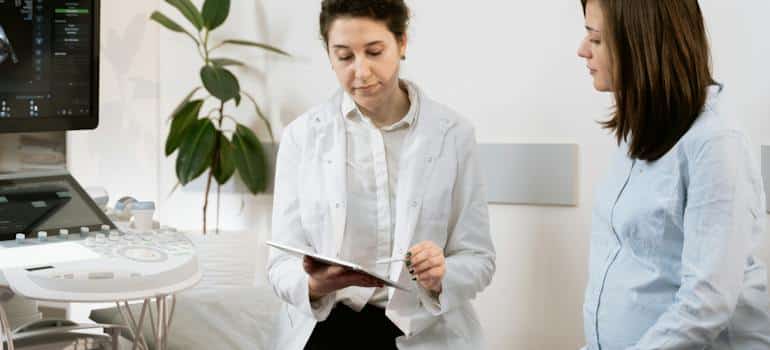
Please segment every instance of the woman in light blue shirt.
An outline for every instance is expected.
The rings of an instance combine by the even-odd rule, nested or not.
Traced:
[[[590,274],[584,304],[585,336],[588,350],[647,349],[770,349],[770,314],[766,267],[753,255],[764,237],[765,197],[751,144],[744,133],[733,124],[734,115],[721,111],[720,97],[723,88],[712,80],[709,64],[709,48],[701,12],[697,0],[582,0],[586,21],[587,35],[579,50],[599,91],[612,92],[615,98],[615,110],[610,120],[602,124],[618,138],[619,149],[611,164],[608,177],[597,188],[591,237]]]

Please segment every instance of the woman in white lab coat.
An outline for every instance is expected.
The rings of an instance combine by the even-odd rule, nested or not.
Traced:
[[[409,11],[403,0],[324,0],[319,22],[332,68],[342,89],[326,103],[310,110],[289,125],[283,135],[277,163],[272,240],[358,263],[413,288],[410,292],[385,288],[380,282],[365,275],[272,250],[268,265],[269,281],[285,304],[274,340],[274,349],[483,349],[480,326],[470,301],[490,283],[495,269],[495,254],[489,232],[487,204],[476,157],[475,134],[470,124],[454,112],[427,97],[415,84],[399,78],[400,61],[405,57]],[[389,257],[400,261],[386,264],[376,262]]]

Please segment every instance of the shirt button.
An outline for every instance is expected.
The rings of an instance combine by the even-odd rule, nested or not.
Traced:
[[[427,163],[432,163],[433,159],[433,157],[428,157],[427,159]]]
[[[418,204],[417,201],[413,201],[415,200],[411,201],[411,203],[410,203],[412,207],[417,207]]]

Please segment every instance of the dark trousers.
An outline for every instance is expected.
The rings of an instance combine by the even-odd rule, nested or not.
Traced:
[[[361,312],[356,312],[345,305],[340,303],[335,306],[330,315],[325,321],[317,323],[304,349],[309,350],[332,350],[356,349],[397,350],[395,338],[404,334],[386,317],[384,309],[367,304]]]

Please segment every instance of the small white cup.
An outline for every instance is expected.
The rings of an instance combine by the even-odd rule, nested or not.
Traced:
[[[153,218],[155,210],[154,202],[136,202],[131,211],[133,215],[133,225],[136,230],[145,231],[151,231],[153,227]]]

